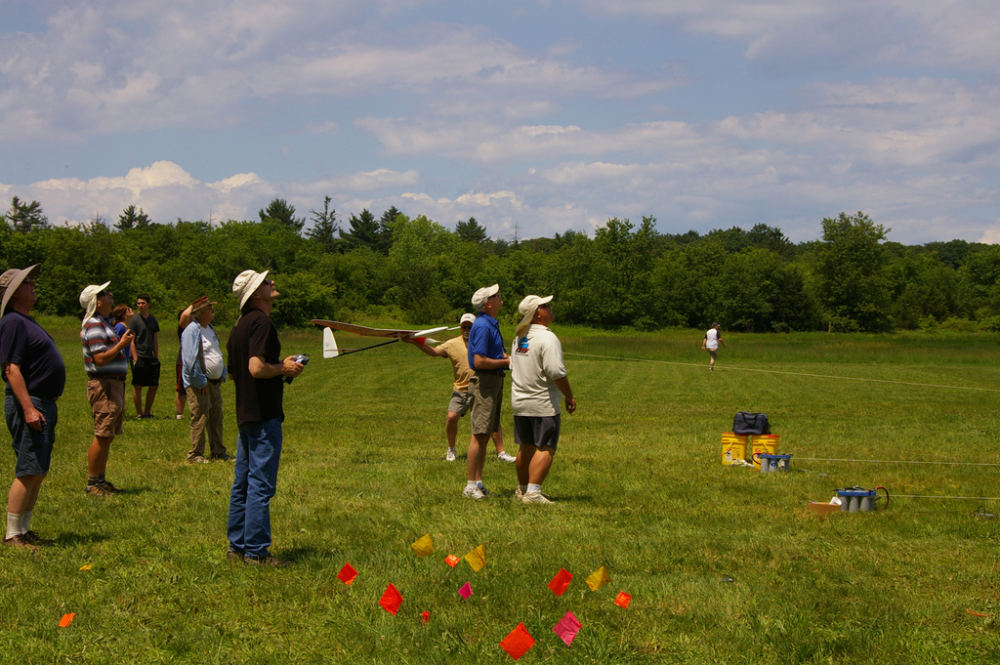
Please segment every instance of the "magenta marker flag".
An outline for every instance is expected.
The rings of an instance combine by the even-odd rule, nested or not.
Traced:
[[[463,599],[467,599],[473,595],[473,591],[469,582],[464,585],[458,589],[458,593]]]
[[[582,625],[572,612],[567,612],[565,616],[553,627],[553,631],[565,642],[567,646],[571,645]]]

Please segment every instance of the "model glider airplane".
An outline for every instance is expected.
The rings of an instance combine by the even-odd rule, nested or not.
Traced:
[[[443,331],[457,329],[444,326],[419,331],[396,329],[379,329],[329,320],[313,319],[311,322],[324,328],[323,358],[333,358],[391,344],[406,339],[425,338],[431,334]],[[388,341],[357,349],[339,350],[332,330],[337,330],[370,337],[393,338]]]

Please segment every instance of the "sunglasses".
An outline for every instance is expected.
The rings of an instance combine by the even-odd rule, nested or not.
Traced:
[[[96,296],[98,298],[102,297],[109,296],[113,297],[113,293],[107,290],[101,290],[103,291],[98,292]]]
[[[539,305],[538,309],[544,309],[551,310],[551,305],[548,303],[543,304]]]
[[[463,331],[467,330],[471,330],[472,325],[471,324],[469,325],[462,325],[461,328]]]

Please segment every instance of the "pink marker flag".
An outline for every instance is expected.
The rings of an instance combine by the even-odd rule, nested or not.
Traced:
[[[473,591],[469,582],[464,585],[458,589],[458,593],[463,599],[467,599],[473,595]]]
[[[553,631],[564,641],[567,646],[571,645],[582,625],[572,612],[567,612],[565,616],[553,627]]]

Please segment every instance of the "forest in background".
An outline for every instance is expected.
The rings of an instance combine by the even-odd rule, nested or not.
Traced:
[[[416,324],[446,322],[471,309],[470,296],[479,287],[499,282],[506,304],[502,316],[517,318],[516,305],[525,294],[555,295],[558,321],[612,329],[655,330],[670,327],[706,328],[716,320],[727,330],[774,332],[829,330],[840,332],[891,332],[895,330],[1000,330],[1000,246],[956,240],[909,246],[887,240],[888,230],[861,212],[822,219],[822,239],[794,244],[779,229],[768,225],[678,234],[659,232],[655,217],[609,219],[592,234],[570,231],[550,237],[510,240],[494,238],[473,218],[458,222],[453,231],[421,215],[410,217],[393,207],[377,217],[367,209],[341,223],[326,197],[322,207],[301,218],[285,200],[275,199],[251,221],[154,223],[142,210],[129,205],[113,224],[99,217],[80,226],[50,225],[39,202],[13,198],[9,210],[0,217],[0,269],[41,263],[36,313],[81,316],[78,295],[86,285],[110,280],[117,302],[133,303],[136,293],[149,293],[162,323],[203,293],[220,302],[216,319],[221,325],[235,320],[238,306],[230,291],[233,278],[244,269],[270,270],[282,295],[274,315],[281,326],[304,327],[313,318],[392,320]]]

